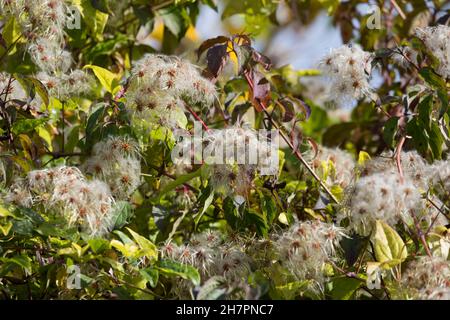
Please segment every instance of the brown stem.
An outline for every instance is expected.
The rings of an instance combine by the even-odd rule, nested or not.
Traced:
[[[404,143],[406,139],[406,137],[404,136],[402,136],[397,147],[395,155],[397,168],[398,171],[400,176],[401,183],[403,183],[404,179],[404,177],[401,162],[401,154]]]
[[[396,10],[402,18],[404,20],[406,20],[406,16],[402,9],[400,7],[397,3],[396,0],[390,0],[391,4],[395,7]]]
[[[432,255],[427,243],[424,235],[421,229],[418,221],[414,213],[410,212],[411,215],[414,221],[415,226],[417,231],[417,234],[424,247],[425,250],[428,256],[431,257]]]
[[[285,142],[286,142],[297,158],[306,168],[309,172],[320,185],[333,201],[337,204],[339,204],[338,200],[332,193],[306,161],[298,150],[292,143],[278,125],[272,118],[268,112],[266,107],[264,103],[256,99],[254,100],[260,107],[267,117],[270,122],[278,131]],[[253,85],[251,80],[248,75],[248,73],[244,72],[244,75],[248,84],[253,92]]]
[[[205,124],[203,120],[195,113],[195,111],[186,104],[185,103],[185,108],[193,115],[195,119],[201,123],[203,127],[206,131],[210,131],[209,127]]]
[[[171,179],[176,180],[176,178],[174,175],[170,174],[163,170],[163,168],[159,168],[156,166],[149,164],[148,166],[153,169],[157,171],[159,175],[163,175]],[[194,187],[188,183],[184,183],[182,184],[191,190],[195,192],[198,192],[197,188]]]

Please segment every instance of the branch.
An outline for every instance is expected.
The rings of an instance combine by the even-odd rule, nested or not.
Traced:
[[[309,172],[320,185],[332,200],[337,204],[339,204],[338,200],[318,176],[303,157],[296,147],[292,143],[278,125],[272,118],[270,114],[267,111],[267,109],[264,103],[256,99],[255,100],[258,104],[266,115],[271,124],[279,131],[280,135],[283,139],[286,142],[297,158],[306,168]],[[244,73],[246,79],[249,86],[253,91],[253,86],[250,78],[249,78],[247,73]]]

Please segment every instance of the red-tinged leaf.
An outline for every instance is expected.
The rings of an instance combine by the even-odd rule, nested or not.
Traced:
[[[253,60],[258,63],[262,65],[265,70],[270,70],[272,66],[271,60],[266,56],[260,53],[255,50],[253,50],[252,55]]]
[[[219,37],[212,38],[205,41],[200,45],[197,51],[197,58],[199,59],[203,52],[212,47],[218,44],[225,43],[230,40],[229,39],[229,38],[225,36],[217,36]]]
[[[291,121],[294,117],[295,116],[294,103],[290,98],[284,98],[280,100],[279,100],[277,105],[280,107],[282,116],[282,122],[287,122]]]
[[[258,112],[262,112],[261,104],[267,104],[270,100],[270,85],[269,81],[265,78],[263,74],[255,70],[251,70],[253,71],[249,74],[251,82],[251,88],[250,93],[252,102]]]
[[[308,142],[311,146],[314,151],[313,161],[316,157],[317,157],[319,149],[318,144],[311,138],[308,137],[306,138]]]
[[[208,76],[211,78],[216,78],[223,68],[228,58],[227,45],[216,45],[208,50],[207,55],[207,64]]]
[[[310,119],[309,118],[311,114],[311,108],[307,103],[300,99],[295,99],[295,100],[300,108],[304,115],[304,120]]]

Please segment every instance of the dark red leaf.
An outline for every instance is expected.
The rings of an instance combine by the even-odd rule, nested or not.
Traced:
[[[208,49],[218,44],[225,43],[230,40],[229,39],[229,38],[225,36],[217,36],[219,37],[212,38],[205,41],[200,45],[197,51],[197,58],[199,59],[203,52]]]
[[[284,122],[288,122],[292,120],[293,119],[295,114],[294,107],[294,103],[291,99],[287,98],[284,98],[278,101],[278,105],[282,110],[281,109],[282,119],[280,119]]]
[[[227,49],[227,45],[216,45],[208,50],[207,55],[207,66],[208,74],[209,78],[211,78],[215,79],[221,71],[223,68],[229,56],[228,57]]]

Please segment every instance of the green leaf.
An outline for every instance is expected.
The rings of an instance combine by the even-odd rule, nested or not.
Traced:
[[[112,215],[111,216],[112,221],[114,221],[114,228],[120,229],[121,228],[128,222],[129,218],[131,218],[132,214],[132,207],[130,203],[126,201],[117,201],[114,206]]]
[[[374,244],[375,256],[378,262],[380,262],[388,266],[388,267],[392,267],[399,264],[406,259],[407,255],[407,250],[405,245],[403,241],[396,231],[387,224],[381,220],[377,220],[376,223],[374,238]]]
[[[352,297],[356,290],[360,288],[362,284],[365,284],[363,282],[357,279],[345,277],[341,277],[343,278],[337,278],[333,280],[333,289],[331,292],[332,298],[335,300],[348,300]]]
[[[17,51],[16,46],[12,47],[12,46],[21,36],[21,31],[19,23],[18,23],[14,17],[12,17],[4,24],[2,32],[2,37],[6,46],[6,48],[0,48],[0,55],[6,54],[5,53],[8,47],[9,49],[8,55],[12,55]]]
[[[47,122],[49,120],[46,118],[40,118],[36,119],[20,119],[15,122],[14,123],[12,127],[12,132],[16,135],[22,134],[23,133],[27,133],[34,130],[34,129],[43,124]]]
[[[275,288],[281,296],[281,299],[285,299],[287,300],[294,299],[299,293],[304,291],[308,289],[312,282],[312,280],[304,280],[300,281],[296,281],[287,283],[286,284],[278,285]]]
[[[437,74],[434,70],[428,67],[423,67],[425,68],[420,69],[419,73],[426,83],[430,85],[433,89],[446,90],[446,86],[445,82],[442,78],[442,77]]]
[[[420,122],[423,126],[425,128],[428,130],[430,129],[431,117],[432,110],[433,106],[433,96],[431,95],[427,95],[426,97],[422,99],[418,106],[419,115],[418,118]]]
[[[144,255],[150,259],[157,259],[158,257],[158,250],[156,246],[149,240],[135,232],[129,228],[125,228],[129,231],[133,238],[136,242],[141,250],[142,250],[142,254]]]
[[[67,141],[65,145],[65,151],[69,153],[73,152],[75,148],[78,144],[80,139],[79,135],[80,131],[80,126],[78,125],[76,125],[71,128],[70,132],[67,137]]]
[[[149,282],[150,286],[154,288],[158,283],[159,277],[159,273],[158,269],[157,269],[150,267],[151,268],[147,268],[139,270],[139,273]]]
[[[89,146],[92,142],[95,137],[93,135],[94,130],[96,127],[99,120],[104,114],[106,109],[106,105],[102,103],[97,106],[97,109],[90,115],[87,121],[86,128],[86,142]]]
[[[4,236],[7,236],[13,225],[11,221],[8,221],[6,224],[0,225],[0,230]]]
[[[428,144],[428,137],[424,128],[420,126],[419,127],[418,121],[415,117],[408,122],[406,126],[406,130],[408,135],[412,136],[413,143],[415,147],[420,153],[425,154],[426,154],[429,145]]]
[[[112,12],[109,5],[109,1],[107,0],[91,0],[91,5],[96,9],[102,12],[107,14],[111,14]]]
[[[368,243],[369,237],[364,237],[356,235],[351,236],[353,237],[346,237],[341,240],[340,244],[344,252],[344,256],[348,265],[348,266],[352,267]]]
[[[101,67],[93,65],[86,65],[82,68],[85,69],[91,69],[100,82],[103,87],[109,92],[114,95],[117,91],[119,89],[119,85],[118,76],[110,71]]]
[[[268,235],[269,227],[269,226],[264,216],[252,209],[249,209],[247,213],[245,215],[245,224],[248,226],[254,226],[256,229],[257,234],[264,237]]]
[[[158,196],[158,200],[159,199],[165,194],[169,192],[174,189],[180,185],[185,183],[192,179],[200,176],[203,168],[199,168],[199,169],[190,173],[181,176],[167,184],[165,188],[161,190]]]
[[[442,149],[443,144],[444,142],[444,138],[440,129],[437,123],[436,122],[432,122],[430,126],[430,130],[428,131],[429,139],[429,145],[433,155],[434,160],[435,159],[441,159]]]
[[[45,127],[40,126],[36,128],[35,129],[35,130],[39,136],[39,137],[43,139],[47,146],[49,151],[53,151],[52,141],[52,137],[50,133]]]
[[[184,279],[191,280],[194,285],[197,286],[200,284],[200,275],[197,269],[191,266],[183,264],[170,260],[161,260],[158,264],[157,269],[163,274],[167,276],[179,276]]]
[[[209,186],[204,190],[203,191],[198,200],[198,203],[203,203],[203,208],[195,217],[195,224],[198,225],[198,224],[201,219],[203,215],[211,204],[214,198],[214,193],[211,187]]]
[[[31,270],[31,265],[32,259],[29,257],[25,255],[17,255],[13,257],[8,259],[6,258],[0,258],[0,261],[8,262],[13,263],[23,268],[26,272],[30,272]]]
[[[277,215],[277,207],[274,199],[269,192],[259,192],[260,200],[260,204],[261,210],[265,217],[268,223],[272,223],[275,219]]]
[[[93,252],[97,254],[101,253],[106,250],[110,248],[110,242],[104,239],[98,238],[96,239],[92,239],[88,240],[88,243]]]
[[[158,10],[158,13],[162,18],[165,26],[177,39],[181,39],[185,34],[189,26],[189,19],[187,19],[185,15],[182,14],[182,10],[178,7],[172,5],[171,7]]]
[[[387,121],[386,121],[383,132],[383,138],[385,142],[390,148],[394,148],[394,139],[397,132],[399,118],[397,117],[392,117]]]
[[[92,4],[90,0],[73,0],[73,5],[77,7],[82,17],[88,28],[89,32],[94,38],[95,40],[99,41],[103,40],[103,32],[107,22],[108,18],[108,14],[107,14],[96,9]]]

